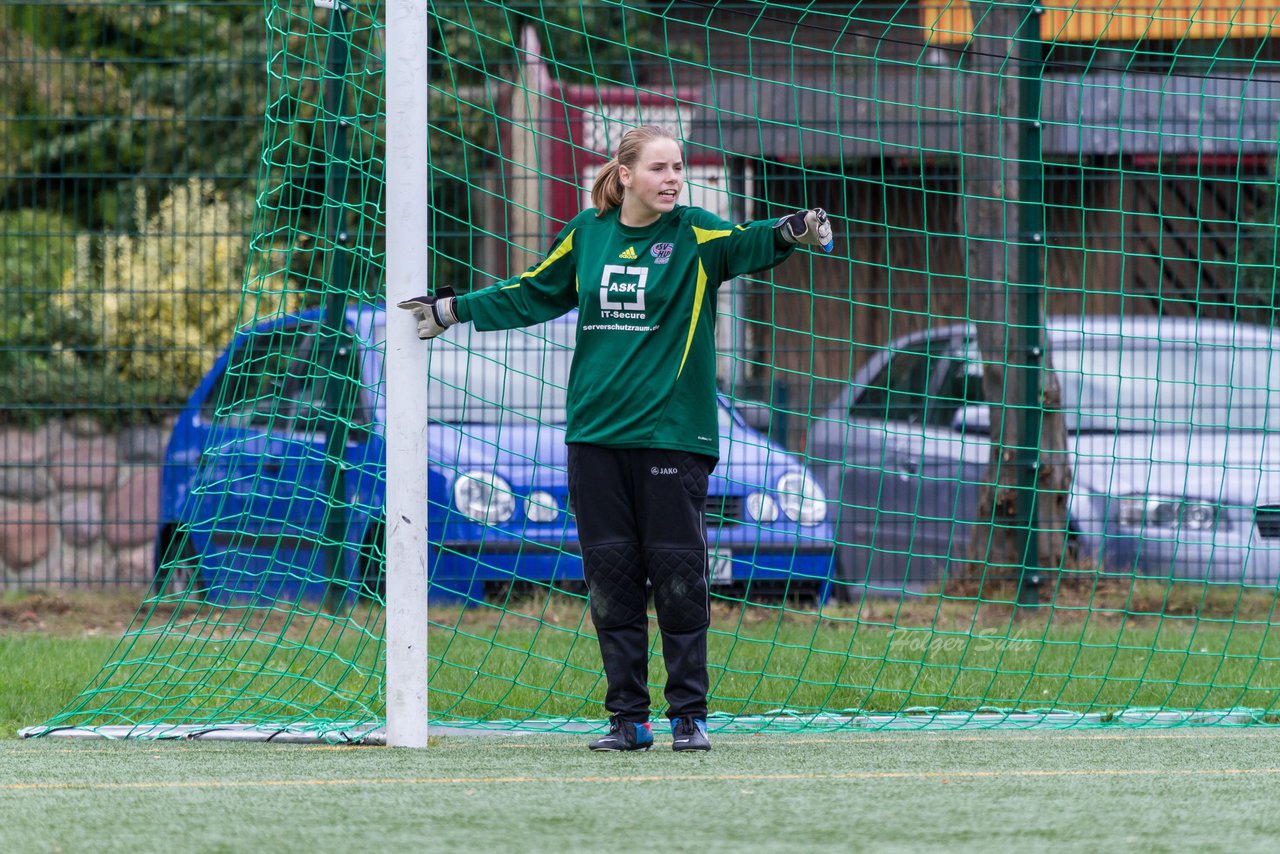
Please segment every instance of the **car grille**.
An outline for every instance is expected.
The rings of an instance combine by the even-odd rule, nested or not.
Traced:
[[[734,524],[743,521],[743,507],[744,501],[741,496],[723,495],[712,495],[708,497],[706,511],[708,523],[714,525],[723,523]]]
[[[722,496],[712,495],[707,498],[706,514],[708,525],[737,524],[744,521],[744,498],[740,496]],[[570,498],[568,504],[568,512],[572,514],[576,511]]]
[[[1265,539],[1275,539],[1280,538],[1280,505],[1263,505],[1256,507],[1255,520],[1259,536]]]

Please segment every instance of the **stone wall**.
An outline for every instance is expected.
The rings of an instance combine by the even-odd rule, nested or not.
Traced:
[[[153,572],[153,546],[158,518],[161,464],[172,423],[105,430],[94,421],[79,417],[51,422],[40,429],[0,428],[0,590],[145,585]]]

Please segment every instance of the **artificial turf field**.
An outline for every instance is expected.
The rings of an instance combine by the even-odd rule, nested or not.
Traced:
[[[435,738],[425,751],[363,747],[49,739],[0,741],[0,852],[177,852],[592,851],[1280,851],[1280,732],[1267,728],[1177,729],[863,732],[772,735],[720,734],[708,755],[673,754],[664,735],[648,754],[592,754],[581,735],[490,735]]]

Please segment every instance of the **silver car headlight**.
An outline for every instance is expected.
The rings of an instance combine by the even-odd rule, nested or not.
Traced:
[[[775,522],[780,514],[777,502],[770,496],[763,492],[753,492],[747,496],[746,505],[748,516],[753,520],[766,523]]]
[[[453,487],[454,502],[459,511],[468,518],[483,524],[496,524],[506,522],[513,516],[516,504],[509,482],[498,475],[481,471],[470,471],[459,477]]]
[[[547,523],[555,521],[560,511],[558,503],[553,495],[549,491],[537,490],[530,493],[525,502],[525,514],[530,521],[536,523]]]
[[[786,517],[803,525],[815,525],[825,520],[827,512],[826,500],[824,492],[814,479],[806,472],[789,472],[779,478],[776,485],[779,505]]]
[[[1132,496],[1120,499],[1116,518],[1121,526],[1137,529],[1148,528],[1198,530],[1212,530],[1218,522],[1218,509],[1215,505],[1169,496],[1147,495],[1143,496]]]

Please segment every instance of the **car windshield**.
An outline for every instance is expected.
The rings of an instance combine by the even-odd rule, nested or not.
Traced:
[[[1071,428],[1081,431],[1177,431],[1193,427],[1213,429],[1280,430],[1280,390],[1280,357],[1280,353],[1269,348],[1128,339],[1111,343],[1100,336],[1090,336],[1087,346],[1060,344],[1052,356],[1062,388],[1063,404]]]
[[[201,405],[202,415],[211,422],[219,418],[225,425],[238,429],[318,433],[329,409],[336,402],[344,419],[354,428],[368,425],[372,416],[369,397],[362,385],[359,362],[349,357],[356,349],[347,345],[355,331],[346,325],[339,336],[322,330],[318,322],[276,323],[235,340],[228,355],[226,369],[214,384]]]
[[[477,332],[468,323],[435,340],[431,349],[429,365],[429,414],[432,421],[454,424],[469,423],[494,424],[535,422],[562,425],[566,420],[567,386],[575,336],[575,324],[563,320],[523,329],[495,332]]]

